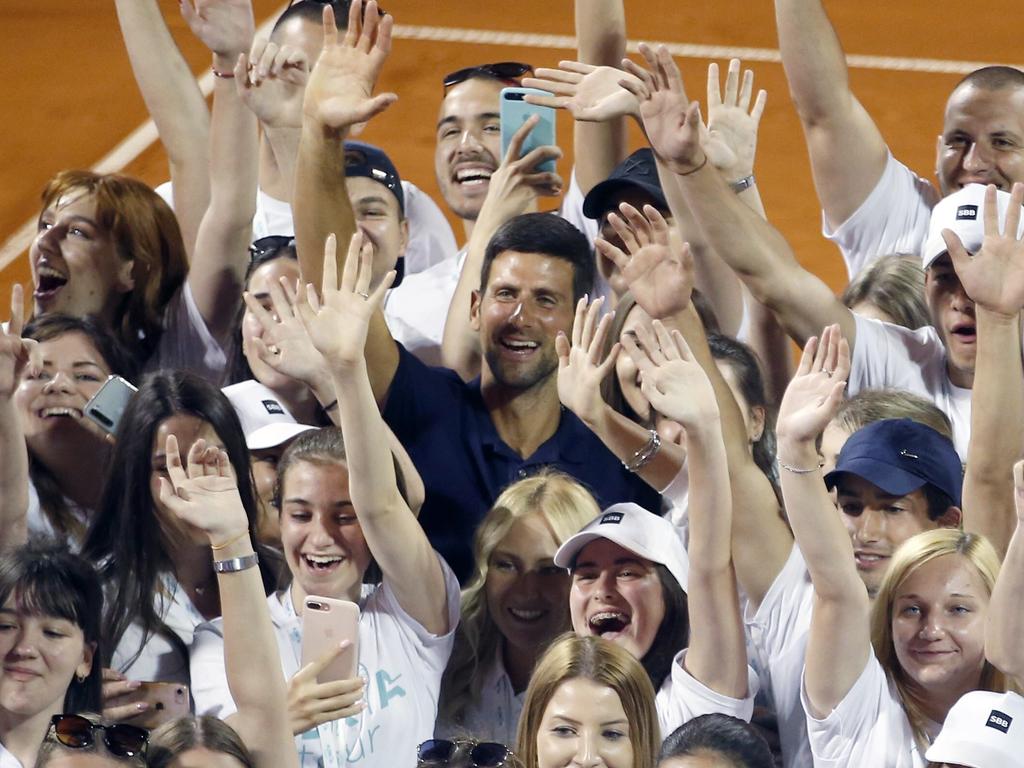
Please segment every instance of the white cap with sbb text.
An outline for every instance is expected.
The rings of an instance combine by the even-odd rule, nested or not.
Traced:
[[[247,380],[221,389],[234,408],[240,420],[247,446],[251,450],[259,450],[275,447],[290,440],[300,434],[317,427],[298,423],[272,390],[255,380]]]
[[[987,691],[973,691],[962,696],[947,714],[942,730],[925,755],[928,760],[935,763],[959,764],[971,768],[1024,768],[1024,698],[1012,692],[998,693]]]
[[[949,229],[957,234],[968,253],[975,253],[981,248],[984,236],[984,204],[986,185],[976,184],[967,185],[939,201],[932,210],[928,233],[922,253],[922,267],[927,270],[935,260],[947,252],[947,247],[942,235],[943,229]],[[996,190],[1000,232],[1004,228],[1007,211],[1011,197],[1010,193]],[[1024,231],[1024,217],[1022,217],[1018,231],[1018,238]]]

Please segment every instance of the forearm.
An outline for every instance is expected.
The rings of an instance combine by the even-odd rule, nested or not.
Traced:
[[[583,420],[585,424],[591,429],[608,449],[625,464],[634,460],[639,453],[650,446],[651,432],[605,404],[596,414]],[[656,454],[635,472],[649,485],[659,492],[670,484],[677,475],[685,459],[685,453],[680,447],[666,441],[661,441]]]
[[[1007,675],[1016,678],[1019,684],[1024,684],[1024,644],[1020,641],[1024,633],[1024,609],[1021,602],[1021,596],[1024,592],[1024,521],[1018,521],[1006,552],[996,584],[993,590],[987,612],[985,653],[988,660]]]
[[[481,367],[481,352],[478,338],[471,328],[470,315],[472,293],[480,288],[481,267],[486,245],[497,226],[485,221],[478,220],[468,243],[467,252],[453,296],[448,308],[442,343],[442,365],[457,372],[464,381],[469,381],[479,375]]]
[[[779,404],[786,389],[795,372],[795,366],[792,350],[792,342],[772,312],[753,298],[750,294],[746,292],[745,299],[749,333],[747,341],[760,359],[764,369],[766,394],[769,403],[775,406]]]
[[[0,550],[23,545],[27,539],[27,521],[29,470],[28,452],[16,407],[10,398],[0,399]]]
[[[261,171],[260,188],[267,194],[276,199],[292,203],[296,164],[301,134],[301,127],[275,127],[263,125],[264,142],[261,151],[264,155]]]
[[[977,326],[977,349],[972,401],[971,434],[963,492],[963,522],[965,530],[981,534],[990,540],[1000,554],[1004,553],[1016,524],[1013,483],[1013,465],[1023,452],[1019,430],[1007,429],[1005,425],[1024,423],[1024,365],[1021,358],[1021,329],[1019,316],[1010,317],[988,311],[979,305],[975,310]]]
[[[732,500],[725,448],[716,415],[703,428],[687,428],[687,457],[691,480],[689,498],[689,583],[687,591],[691,636],[685,667],[698,680],[719,694],[742,699],[748,692],[746,645],[735,578],[732,570],[730,553]]]

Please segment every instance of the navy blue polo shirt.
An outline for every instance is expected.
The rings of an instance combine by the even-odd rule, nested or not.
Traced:
[[[556,433],[524,460],[501,439],[482,400],[479,378],[465,384],[453,370],[427,367],[399,344],[400,361],[388,394],[383,417],[407,451],[424,481],[426,495],[419,519],[434,548],[442,554],[460,580],[466,582],[473,570],[472,539],[477,525],[506,486],[549,465],[575,478],[591,491],[602,508],[618,502],[632,501],[651,511],[660,512],[661,496],[638,476],[626,470],[619,459],[570,411],[563,408]]]

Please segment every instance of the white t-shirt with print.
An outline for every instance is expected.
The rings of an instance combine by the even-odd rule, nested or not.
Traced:
[[[762,688],[776,714],[784,768],[810,768],[812,763],[807,734],[806,717],[801,700],[801,685],[811,620],[814,592],[807,568],[799,547],[794,544],[789,557],[770,587],[756,612],[745,611],[744,616],[752,664],[757,670]]]
[[[447,597],[449,632],[442,636],[431,635],[402,609],[388,584],[364,588],[359,625],[359,674],[369,682],[364,696],[368,706],[359,716],[345,720],[348,757],[346,765],[362,768],[410,768],[416,764],[416,746],[433,735],[441,679],[454,643],[454,632],[459,616],[459,583],[442,559]],[[219,618],[198,628],[191,658],[192,690],[197,713],[225,718],[236,711],[227,683],[224,665],[223,623]],[[286,590],[267,597],[281,657],[282,671],[288,680],[301,668],[296,639],[301,637],[301,624],[291,605],[290,591]],[[295,738],[302,768],[318,768],[322,751],[316,728]]]
[[[721,695],[701,683],[689,674],[683,666],[687,652],[684,648],[674,659],[670,673],[656,693],[655,701],[662,738],[666,737],[677,728],[692,719],[705,714],[721,713],[749,722],[753,712],[753,702],[758,690],[758,681],[756,673],[748,667],[748,689],[746,698],[738,699]]]
[[[931,401],[950,418],[953,428],[954,445],[962,460],[966,461],[971,421],[971,390],[955,386],[949,379],[946,362],[946,352],[938,333],[931,325],[912,331],[900,326],[862,317],[855,314],[856,336],[847,391],[850,397],[865,389],[895,388],[909,391]]]
[[[831,232],[823,214],[823,235],[840,247],[849,275],[851,279],[880,257],[902,254],[919,255],[927,236],[932,207],[939,201],[939,194],[931,183],[919,177],[889,153],[884,171],[875,187],[857,210],[844,222]]]
[[[518,724],[525,698],[525,689],[517,694],[505,669],[499,649],[493,662],[485,671],[480,690],[480,698],[466,707],[462,725],[440,720],[435,725],[435,737],[448,739],[467,738],[500,743],[515,749]]]
[[[865,668],[848,693],[828,716],[820,720],[807,715],[807,726],[816,768],[862,768],[868,766],[883,768],[926,768],[928,763],[914,738],[910,723],[896,691],[874,654],[870,652]],[[931,723],[928,736],[933,739],[938,735],[942,725]],[[807,709],[806,691],[802,691],[802,699]]]

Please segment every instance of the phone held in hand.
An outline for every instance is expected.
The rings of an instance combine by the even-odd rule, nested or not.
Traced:
[[[91,399],[86,403],[84,415],[94,422],[102,429],[109,434],[114,434],[126,407],[134,394],[138,391],[136,387],[122,377],[115,375],[111,375]]]
[[[337,648],[343,641],[348,640],[351,644],[335,658],[318,676],[317,681],[323,683],[355,678],[358,670],[358,628],[360,613],[358,605],[349,601],[317,596],[307,596],[304,602],[302,620],[302,639],[301,654],[302,667],[315,662]]]
[[[138,689],[127,699],[133,703],[145,703],[149,705],[147,710],[132,718],[129,722],[140,727],[152,730],[166,723],[188,715],[190,711],[190,700],[188,687],[182,684],[167,682],[141,682]]]
[[[551,96],[549,92],[537,89],[520,87],[507,87],[500,92],[500,120],[502,157],[506,155],[512,137],[525,121],[534,115],[538,115],[539,120],[525,139],[520,156],[524,156],[537,147],[555,145],[556,127],[556,114],[553,108],[533,105],[525,102],[524,95]],[[554,158],[536,165],[536,172],[554,172],[556,168]]]

